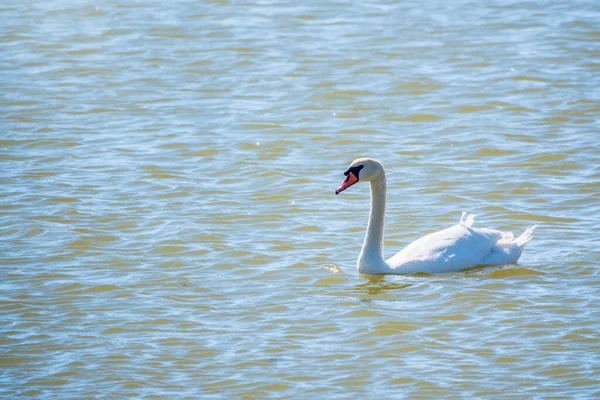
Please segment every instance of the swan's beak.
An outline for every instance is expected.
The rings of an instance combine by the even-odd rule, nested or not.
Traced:
[[[340,186],[336,189],[335,193],[336,195],[343,191],[357,182],[358,182],[358,178],[351,172],[349,172],[345,179]]]

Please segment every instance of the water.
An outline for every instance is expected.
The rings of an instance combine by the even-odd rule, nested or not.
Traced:
[[[600,285],[598,238],[600,214],[600,3],[594,1],[488,2],[240,2],[169,2],[117,1],[92,3],[80,1],[10,2],[0,5],[1,165],[0,395],[4,398],[355,398],[476,397],[495,398],[594,397],[600,395]],[[337,197],[333,194],[350,162],[361,155],[379,158],[388,170],[387,257],[417,237],[457,222],[463,209],[477,214],[477,225],[520,232],[536,223],[539,228],[517,265],[481,268],[455,274],[370,277],[357,275],[355,265],[368,215],[368,187],[359,184]]]

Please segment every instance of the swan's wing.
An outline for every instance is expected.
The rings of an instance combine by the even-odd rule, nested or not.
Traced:
[[[481,263],[498,241],[507,234],[500,231],[482,228],[475,228],[460,223],[449,228],[429,234],[415,241],[386,261],[392,269],[398,269],[406,273],[415,272],[444,272],[457,271],[475,266]]]

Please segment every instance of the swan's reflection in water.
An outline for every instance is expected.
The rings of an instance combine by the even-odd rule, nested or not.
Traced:
[[[359,274],[357,278],[361,282],[352,286],[350,282],[351,279],[343,281],[349,285],[344,288],[339,288],[344,292],[351,292],[358,295],[362,301],[370,301],[375,296],[388,295],[392,297],[396,297],[400,296],[395,291],[408,288],[414,284],[406,281],[400,281],[401,277],[397,275],[377,275]],[[345,270],[334,264],[326,264],[325,267],[334,274],[345,274]],[[406,275],[407,279],[413,279],[416,277],[422,277],[431,276],[430,274],[421,273],[417,274]]]
[[[359,293],[363,293],[370,296],[374,296],[392,291],[404,289],[412,286],[412,283],[406,282],[399,283],[395,282],[390,282],[386,281],[386,276],[382,275],[360,275],[367,279],[365,281],[357,285],[353,288],[351,290]]]

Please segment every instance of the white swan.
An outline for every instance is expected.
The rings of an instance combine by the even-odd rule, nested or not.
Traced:
[[[458,224],[446,229],[429,234],[415,241],[385,262],[383,256],[383,240],[384,218],[386,203],[386,178],[384,168],[379,161],[368,158],[355,159],[344,174],[346,178],[334,193],[338,194],[358,182],[366,181],[370,183],[371,193],[371,206],[367,230],[357,264],[359,273],[370,274],[401,274],[418,272],[437,273],[458,271],[480,265],[511,264],[518,260],[526,243],[531,240],[535,226],[528,229],[515,240],[512,233],[490,229],[473,227],[474,216],[463,212],[462,216]]]

